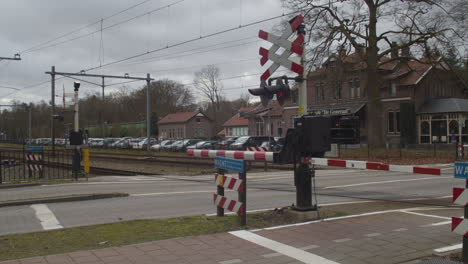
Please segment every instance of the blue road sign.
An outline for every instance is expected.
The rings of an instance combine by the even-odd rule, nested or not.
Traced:
[[[468,162],[455,162],[454,165],[454,177],[457,178],[468,179]]]
[[[245,171],[245,162],[244,160],[240,160],[232,159],[221,157],[216,157],[215,156],[214,161],[215,168],[238,172],[239,173],[244,173]]]
[[[43,147],[41,146],[26,146],[26,149],[25,147],[26,152],[43,152]]]

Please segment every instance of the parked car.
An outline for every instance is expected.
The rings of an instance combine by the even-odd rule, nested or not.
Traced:
[[[216,147],[216,149],[229,149],[230,145],[236,141],[237,137],[231,137],[233,138],[228,138],[219,142]]]
[[[153,151],[162,151],[169,146],[175,141],[172,140],[165,140],[163,141],[158,144],[153,145],[149,148]]]
[[[145,138],[144,139],[137,143],[133,145],[133,149],[147,150],[147,144],[148,140],[149,139]],[[151,146],[157,143],[157,140],[153,138],[151,138],[150,141],[150,146]]]
[[[183,144],[180,150],[176,150],[179,151],[186,151],[188,147],[189,146],[190,146],[202,141],[201,139],[187,139],[183,141]]]
[[[179,141],[175,141],[172,145],[171,143],[170,150],[171,151],[179,151],[181,150],[183,146],[183,142],[185,141],[182,140],[177,140]]]
[[[111,147],[116,148],[124,148],[126,145],[128,148],[129,140],[132,138],[130,137],[125,137],[121,138],[117,141],[112,144]]]
[[[262,136],[242,136],[244,137],[239,137],[235,142],[230,145],[230,149],[235,150],[246,150],[248,146],[249,147],[256,147],[260,146],[263,142],[268,141],[274,141],[274,137]]]
[[[108,148],[111,147],[112,144],[119,140],[119,138],[105,138],[103,142],[103,146],[104,148]]]
[[[200,141],[196,143],[196,144],[188,146],[187,149],[202,149],[203,145],[208,142],[206,141]]]
[[[100,138],[90,138],[88,141],[88,143],[89,147],[96,148],[102,148],[104,145],[104,139]]]

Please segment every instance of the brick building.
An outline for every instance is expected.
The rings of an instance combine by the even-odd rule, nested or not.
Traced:
[[[174,139],[197,138],[211,138],[213,135],[213,121],[201,112],[183,112],[177,113],[169,114],[163,118],[158,122],[158,128],[159,134],[161,139]]]
[[[243,113],[251,111],[255,109],[255,107],[245,107],[240,109],[238,113],[237,113],[228,120],[223,124],[223,130],[224,134],[222,134],[226,137],[233,137],[248,136],[249,134],[249,120],[241,115]]]
[[[439,105],[447,105],[446,101],[440,103],[440,98],[451,98],[461,105],[465,106],[467,87],[443,60],[439,59],[434,62],[410,60],[411,61],[393,60],[384,57],[382,62],[389,61],[379,68],[382,85],[381,93],[382,111],[382,124],[385,133],[383,136],[388,144],[393,145],[404,143],[450,143],[453,134],[458,131],[458,119],[463,118],[468,109],[460,109],[456,112],[448,109],[440,109]],[[331,57],[318,69],[308,75],[308,112],[320,115],[331,115],[335,123],[341,116],[359,116],[361,128],[361,141],[367,142],[367,111],[366,70],[366,66],[355,53],[348,56],[335,55]],[[409,53],[409,48],[401,51],[403,56]],[[392,54],[393,59],[399,54]]]

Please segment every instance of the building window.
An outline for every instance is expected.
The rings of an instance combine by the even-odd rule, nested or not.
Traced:
[[[256,134],[257,136],[264,135],[264,123],[262,119],[256,119]]]
[[[196,122],[199,123],[200,123],[201,119],[200,121],[200,118],[196,118]]]
[[[354,82],[355,81],[351,80],[349,82],[349,94],[351,99],[353,99],[355,95],[354,84]]]
[[[400,112],[389,111],[387,115],[387,119],[388,129],[387,128],[388,133],[400,133]]]
[[[282,120],[278,120],[277,123],[277,134],[278,136],[282,136],[283,132],[282,124]]]
[[[430,127],[429,122],[426,121],[422,121],[420,125],[420,143],[430,143]]]
[[[391,86],[391,91],[390,95],[392,96],[396,96],[397,92],[397,87],[396,83],[393,83],[392,81]]]
[[[359,79],[355,78],[357,79],[354,79],[354,87],[356,91],[356,97],[359,98],[361,97],[361,90],[360,83]]]

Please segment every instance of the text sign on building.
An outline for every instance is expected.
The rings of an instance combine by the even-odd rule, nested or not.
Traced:
[[[454,165],[454,176],[455,178],[468,179],[468,162],[455,162]]]
[[[342,108],[344,109],[324,109],[308,110],[309,113],[315,115],[347,115],[351,114],[351,109],[347,108]]]
[[[240,173],[244,173],[245,171],[245,162],[242,160],[231,159],[222,157],[215,157],[214,160],[214,164],[215,168],[233,171]]]

